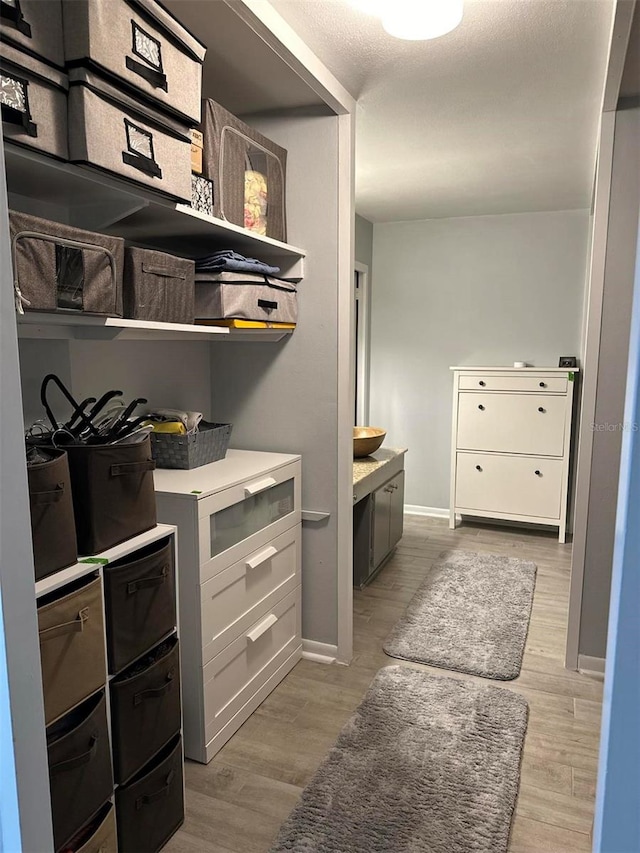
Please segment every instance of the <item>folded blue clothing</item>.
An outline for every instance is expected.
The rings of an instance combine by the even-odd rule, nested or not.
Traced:
[[[197,272],[237,271],[262,273],[268,275],[277,275],[280,271],[279,267],[272,266],[253,258],[247,258],[238,253],[231,250],[225,250],[216,252],[204,257],[195,260],[195,267]]]

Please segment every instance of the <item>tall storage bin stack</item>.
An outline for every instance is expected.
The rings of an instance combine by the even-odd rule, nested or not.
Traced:
[[[173,536],[165,536],[128,552],[118,560],[98,559],[106,564],[96,570],[90,562],[84,575],[58,587],[55,573],[35,587],[45,590],[37,603],[55,852],[157,853],[184,820],[181,686]]]
[[[201,77],[206,48],[155,0],[63,0],[64,51],[70,79],[69,104],[69,157],[72,162],[88,163],[116,175],[161,191],[176,199],[189,202],[191,197],[191,148],[190,129],[200,122]]]

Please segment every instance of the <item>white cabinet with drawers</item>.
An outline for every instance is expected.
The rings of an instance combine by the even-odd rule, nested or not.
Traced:
[[[301,657],[301,563],[300,456],[229,449],[225,459],[193,470],[155,470],[158,519],[172,518],[178,529],[180,612],[185,629],[182,634],[184,725],[185,756],[207,763]]]
[[[566,534],[569,473],[574,390],[578,371],[555,368],[476,368],[454,367],[453,417],[450,527],[454,529],[456,514],[558,526],[560,542],[564,542]]]

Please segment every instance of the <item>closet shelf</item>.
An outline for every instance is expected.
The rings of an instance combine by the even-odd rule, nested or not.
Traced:
[[[41,312],[28,312],[23,315],[17,315],[18,325],[18,336],[23,339],[110,340],[181,340],[253,342],[275,342],[289,335],[294,330],[286,329],[235,329],[213,326],[166,323],[116,318],[108,318],[79,314],[58,314]]]
[[[63,217],[69,224],[122,237],[144,247],[155,248],[186,257],[196,257],[225,247],[281,267],[282,276],[302,278],[305,250],[249,231],[232,223],[202,214],[185,204],[176,203],[142,187],[138,187],[88,166],[65,163],[48,156],[5,142],[5,157],[10,207],[52,219]]]
[[[35,583],[36,598],[39,598],[91,573],[101,566],[115,561],[132,553],[137,550],[176,532],[176,526],[165,524],[157,524],[154,528],[127,540],[93,557],[81,557],[77,563],[69,567],[56,572]]]

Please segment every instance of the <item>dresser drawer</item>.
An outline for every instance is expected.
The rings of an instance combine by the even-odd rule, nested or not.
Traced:
[[[249,700],[262,685],[300,645],[300,586],[273,607],[262,613],[261,617],[204,667],[204,699],[205,743],[209,743],[217,733]]]
[[[251,627],[265,609],[276,603],[300,584],[300,526],[297,525],[274,539],[269,543],[221,572],[201,586],[201,592],[203,664],[207,663],[241,633]]]
[[[567,394],[568,380],[567,375],[552,376],[538,375],[506,374],[500,375],[476,373],[472,374],[460,374],[458,382],[459,390],[492,391],[504,391],[558,393]]]
[[[300,522],[300,463],[295,463],[261,475],[206,498],[198,502],[199,532],[200,575],[203,582],[258,548],[276,536]]]
[[[560,517],[563,471],[563,461],[559,459],[548,459],[488,454],[458,453],[456,461],[456,478],[455,509],[463,513],[465,509],[510,515],[555,519]]]
[[[561,457],[564,453],[565,437],[566,397],[560,395],[524,394],[511,394],[484,392],[461,392],[458,396],[458,414],[457,445],[458,449],[493,451]]]

